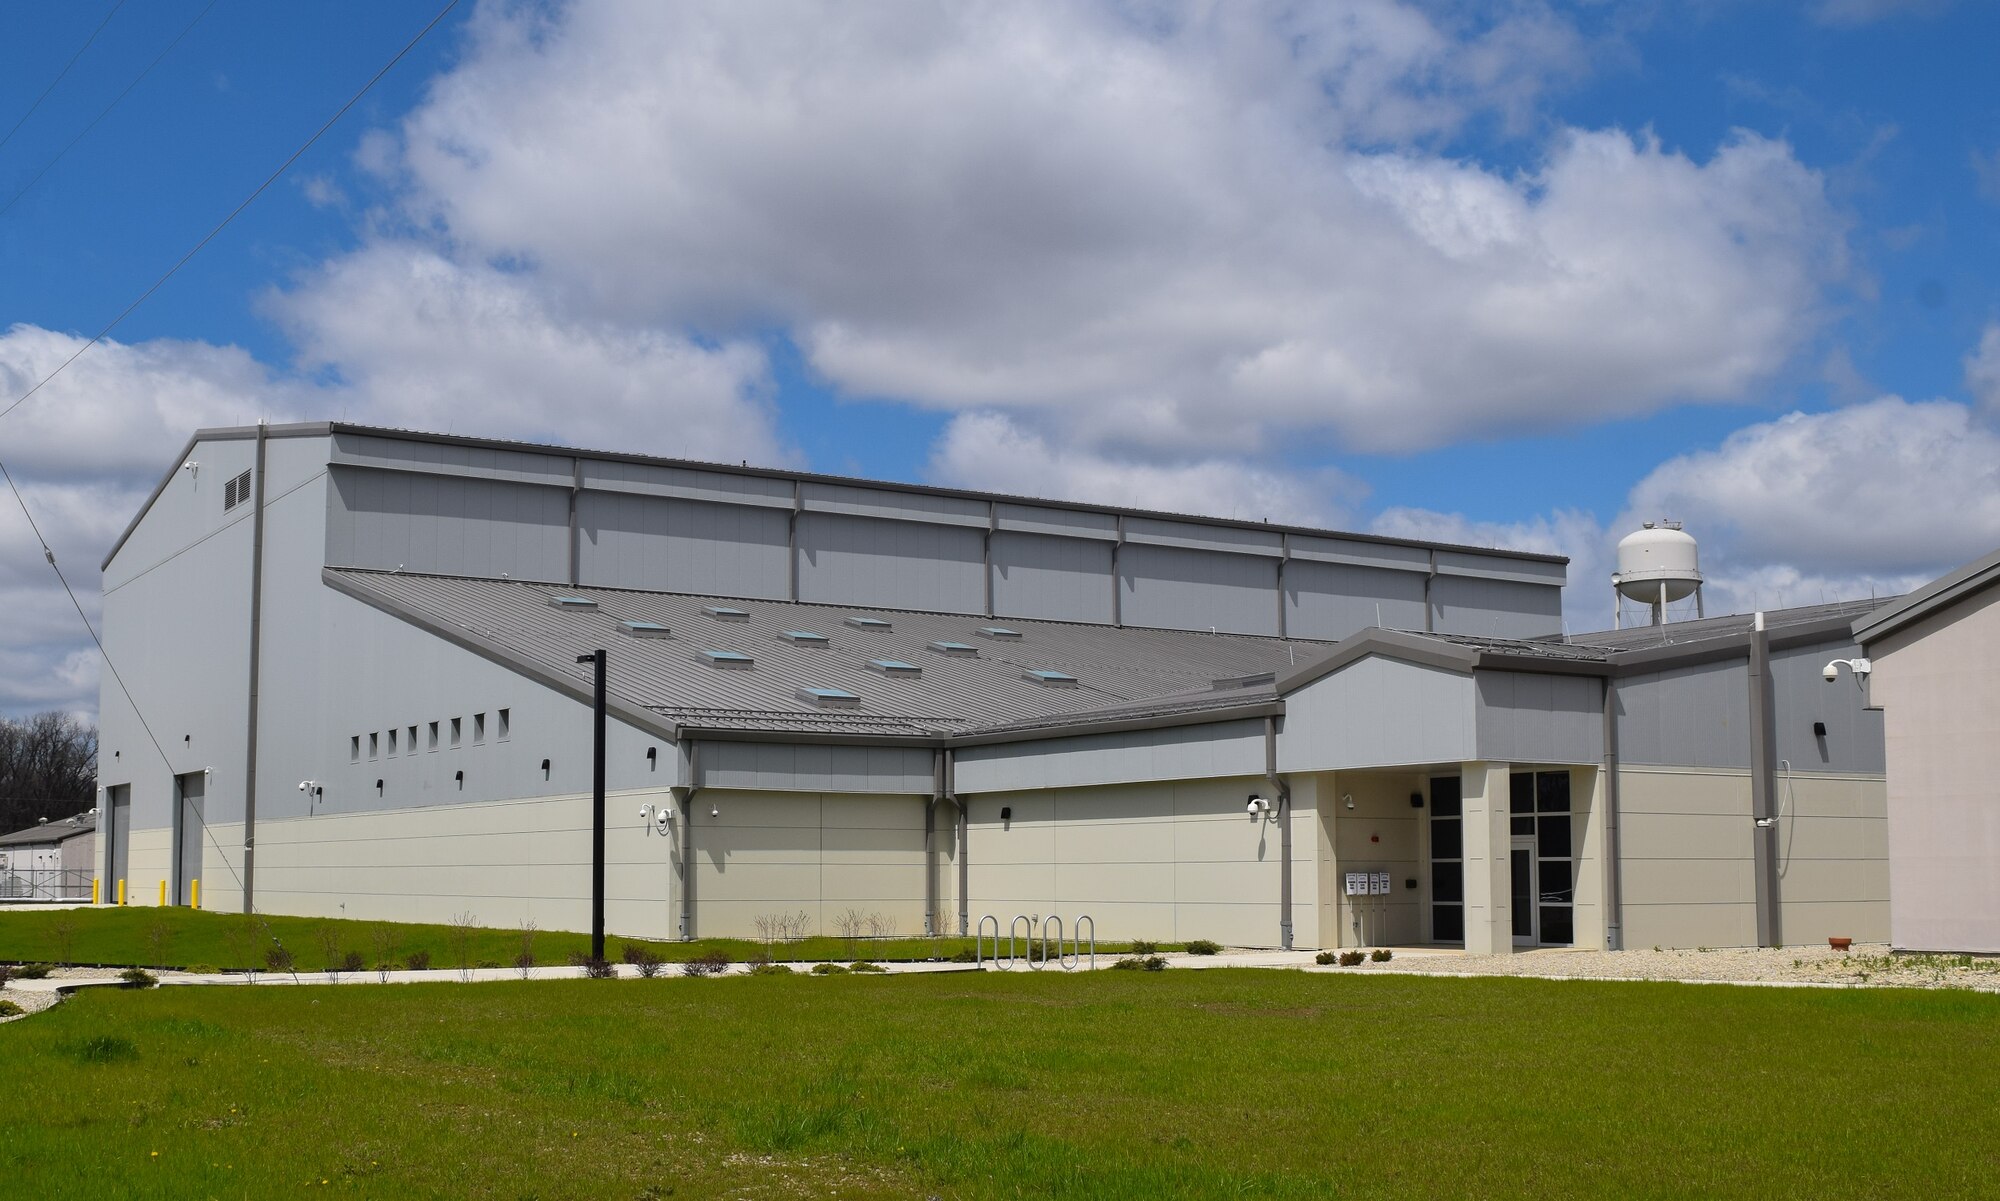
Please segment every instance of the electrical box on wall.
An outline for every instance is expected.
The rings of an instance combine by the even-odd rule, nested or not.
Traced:
[[[1370,878],[1370,884],[1369,891],[1371,895],[1388,895],[1391,890],[1390,874],[1386,871],[1373,873]]]
[[[1353,896],[1369,895],[1370,887],[1370,874],[1365,872],[1347,872],[1344,878],[1344,891],[1346,895]]]

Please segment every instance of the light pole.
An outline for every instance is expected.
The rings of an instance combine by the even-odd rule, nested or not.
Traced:
[[[606,818],[606,650],[599,648],[590,654],[579,656],[576,662],[593,664],[593,728],[592,889],[591,958],[595,963],[605,960],[605,840]]]

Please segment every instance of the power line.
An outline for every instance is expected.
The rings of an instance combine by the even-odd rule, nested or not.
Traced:
[[[24,196],[133,91],[180,43],[207,15],[220,0],[210,1],[133,80],[50,160],[38,171],[0,207],[0,216],[4,216]]]
[[[9,130],[0,140],[0,149],[4,147],[25,123],[30,119],[88,49],[111,20],[124,5],[125,0],[118,0],[57,75]]]
[[[136,298],[70,356],[0,412],[0,418],[4,418],[31,398],[84,354],[106,337],[176,274],[279,179],[384,77],[457,7],[459,0],[448,0],[436,15],[304,142],[245,198]]]
[[[448,0],[435,16],[252,192],[150,286],[77,351],[0,413],[0,419],[11,413],[116,328],[255,201],[394,68],[456,7],[460,0]],[[107,671],[125,697],[163,763],[172,771],[174,766],[118,670],[65,575],[5,461],[0,461],[0,472],[46,559],[103,660]],[[203,820],[203,832],[242,890],[244,881]]]

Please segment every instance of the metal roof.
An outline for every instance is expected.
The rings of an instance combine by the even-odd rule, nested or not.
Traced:
[[[1569,636],[1567,645],[1597,647],[1624,653],[1746,635],[1753,629],[1755,614],[1737,614]],[[1886,601],[1870,600],[1845,601],[1766,611],[1764,615],[1766,631],[1778,636],[1789,630],[1835,620],[1850,620],[1879,608]]]
[[[1020,638],[980,639],[977,657],[928,653],[930,642],[969,640],[992,620],[984,617],[338,568],[327,568],[326,577],[388,608],[504,646],[545,674],[587,683],[587,670],[575,658],[602,645],[610,649],[607,688],[628,703],[679,724],[721,728],[936,735],[1043,720],[1192,692],[1210,693],[1214,680],[1282,671],[1326,652],[1327,644],[1254,636],[1007,619]],[[715,628],[701,613],[721,599],[748,612],[747,620],[731,624],[729,648],[755,656],[755,670],[718,672],[701,659]],[[797,698],[799,689],[839,689],[861,697],[858,709],[827,711]],[[674,629],[673,637],[635,640],[613,632],[637,620]],[[921,675],[887,675],[869,665],[878,659],[922,665]],[[596,600],[596,610],[557,609],[547,603],[553,593]],[[827,631],[827,645],[800,645],[784,635],[799,629]],[[888,615],[891,629],[845,625],[845,617]],[[1051,672],[1075,678],[1076,686],[1050,687],[1028,673]]]
[[[60,842],[79,835],[93,832],[96,827],[96,818],[85,812],[68,818],[55,819],[0,836],[0,846],[30,845]]]
[[[1917,588],[1902,598],[1889,601],[1856,619],[1852,628],[1858,642],[1873,642],[1930,616],[1995,584],[2000,582],[2000,550]]]

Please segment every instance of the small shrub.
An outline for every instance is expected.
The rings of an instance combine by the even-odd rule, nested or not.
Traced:
[[[794,970],[790,965],[766,961],[755,965],[750,968],[748,974],[758,976],[789,975],[794,974]]]
[[[1359,950],[1352,950],[1339,953],[1338,961],[1341,966],[1356,966],[1363,962],[1366,957],[1365,953]]]
[[[1210,956],[1218,954],[1222,949],[1220,945],[1212,940],[1202,939],[1188,941],[1184,947],[1189,954]]]
[[[1166,969],[1167,961],[1159,955],[1144,956],[1144,957],[1134,955],[1121,958],[1111,965],[1113,970],[1144,971],[1161,971]]]
[[[389,971],[393,970],[394,929],[386,923],[376,923],[370,930],[372,948],[376,962],[378,982],[387,984]]]
[[[528,979],[530,970],[535,966],[535,954],[534,947],[538,929],[537,923],[532,919],[523,919],[518,926],[520,937],[520,949],[513,961],[522,979]]]
[[[835,963],[821,963],[815,965],[811,970],[811,974],[819,976],[826,976],[842,974],[847,974],[849,969],[843,965]]]
[[[222,970],[213,964],[202,963],[189,965],[181,970],[191,974],[221,974]]]
[[[1133,940],[1130,944],[1130,953],[1135,956],[1146,956],[1156,954],[1159,949],[1158,941],[1148,940]]]
[[[12,969],[13,977],[20,979],[43,979],[48,977],[52,969],[49,964],[22,964]]]
[[[516,955],[514,964],[522,979],[528,979],[535,964],[534,956],[529,952],[523,952]]]
[[[1369,958],[1374,962],[1389,962],[1393,957],[1393,952],[1385,948],[1380,948],[1372,951]]]
[[[55,919],[50,922],[48,927],[58,962],[65,966],[72,966],[74,957],[73,953],[74,943],[81,927],[72,912],[62,911]]]
[[[404,966],[406,970],[415,971],[422,971],[429,970],[431,965],[431,953],[427,950],[420,950],[412,953],[405,959]]]
[[[731,955],[717,948],[695,957],[683,964],[683,974],[693,977],[705,977],[723,974],[732,961]]]
[[[365,958],[361,951],[351,949],[343,953],[342,960],[342,970],[357,973],[365,970]]]
[[[475,965],[476,969],[483,970],[495,970],[504,967],[498,960],[481,960]]]
[[[0,1018],[19,1016],[24,1013],[23,1007],[10,1000],[0,999]]]
[[[582,963],[585,978],[594,979],[611,979],[616,977],[615,967],[607,960],[602,958],[585,958]]]
[[[157,986],[158,982],[157,978],[149,972],[142,968],[132,967],[119,972],[119,978],[123,983],[123,987],[139,989],[149,988]]]
[[[478,928],[478,917],[470,911],[454,914],[450,921],[447,939],[451,949],[455,966],[459,970],[462,981],[470,981],[472,966],[471,947]]]
[[[1164,971],[1168,966],[1168,962],[1164,957],[1157,955],[1146,957],[1144,964],[1145,970],[1151,972]]]
[[[5,989],[13,970],[11,965],[4,964],[0,964],[0,989]]]
[[[640,944],[628,942],[621,945],[621,959],[623,963],[635,965],[640,962],[640,957],[649,952]]]
[[[266,949],[264,957],[266,969],[271,972],[288,972],[293,969],[294,959],[290,951],[281,944],[274,944]]]
[[[1322,951],[1315,955],[1315,963],[1322,966],[1331,965],[1335,963],[1337,957],[1335,952],[1329,951]]]
[[[950,956],[950,961],[956,963],[975,963],[979,960],[976,950],[972,948],[962,948]]]
[[[887,969],[870,961],[862,960],[853,962],[850,966],[849,970],[854,973],[863,974],[876,974],[885,973]]]
[[[628,947],[627,962],[635,965],[640,976],[649,979],[658,976],[663,966],[663,958],[647,948],[638,948],[636,955],[630,953],[632,949]]]

